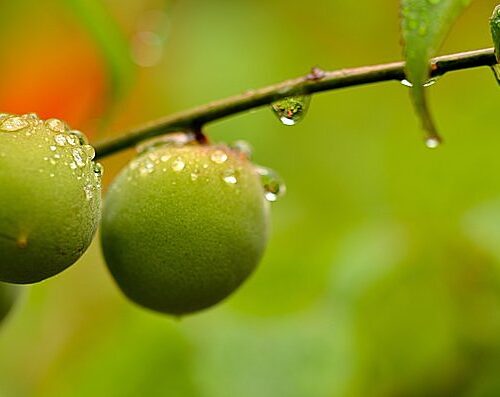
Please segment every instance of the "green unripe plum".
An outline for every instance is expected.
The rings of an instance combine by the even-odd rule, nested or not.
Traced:
[[[40,120],[34,113],[20,116],[0,114],[0,281],[23,284],[41,281],[62,271],[78,260],[89,245],[97,228],[100,216],[100,184],[101,166],[92,162],[95,152],[80,132],[71,130],[59,119]]]
[[[161,312],[178,315],[194,312],[212,306],[232,293],[252,272],[262,256],[268,237],[268,204],[259,174],[244,153],[222,146],[192,144],[183,146],[169,146],[157,147],[137,157],[119,175],[110,188],[104,204],[101,235],[104,257],[112,275],[126,296],[140,305]]]
[[[5,283],[0,282],[0,324],[4,318],[5,318],[12,308],[18,296],[19,288],[13,285]]]

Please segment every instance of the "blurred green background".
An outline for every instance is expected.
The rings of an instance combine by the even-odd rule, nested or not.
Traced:
[[[263,262],[248,282],[229,299],[215,308],[179,321],[135,307],[120,294],[103,263],[96,243],[74,267],[43,283],[25,288],[18,305],[0,328],[0,397],[105,396],[233,397],[500,396],[500,178],[498,106],[499,90],[488,68],[446,74],[429,92],[436,119],[447,143],[435,151],[426,148],[405,87],[395,81],[316,95],[305,120],[294,128],[281,125],[269,109],[264,109],[211,124],[206,130],[214,141],[248,140],[255,149],[254,161],[278,170],[287,182],[288,195],[272,207],[273,234]],[[93,141],[112,136],[138,123],[216,99],[306,73],[314,65],[332,69],[401,59],[397,0],[370,1],[320,0],[311,3],[295,0],[184,0],[172,1],[136,0],[21,0],[0,3],[0,110],[14,112],[37,112],[44,117],[56,116],[87,132]],[[491,46],[487,20],[497,0],[476,0],[454,27],[441,53]],[[104,160],[106,186],[134,153],[130,151]]]

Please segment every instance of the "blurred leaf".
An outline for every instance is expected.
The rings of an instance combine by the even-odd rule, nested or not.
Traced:
[[[74,11],[75,17],[79,18],[99,45],[108,67],[112,83],[112,95],[117,98],[129,87],[133,79],[134,73],[134,69],[130,54],[128,41],[116,22],[103,5],[101,1],[95,0],[65,0],[68,6]]]
[[[454,22],[471,0],[401,0],[401,12],[402,18],[401,25],[404,44],[404,54],[406,61],[406,77],[412,83],[411,94],[415,108],[423,124],[423,128],[427,131],[429,146],[433,142],[439,142],[438,133],[428,107],[424,86],[430,76],[430,68],[429,61],[436,53]]]
[[[500,4],[496,6],[490,19],[490,26],[492,37],[494,43],[497,60],[500,60]]]

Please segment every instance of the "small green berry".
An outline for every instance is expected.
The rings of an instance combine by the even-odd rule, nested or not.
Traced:
[[[258,172],[244,154],[223,146],[188,144],[183,146],[169,145],[154,147],[131,162],[116,179],[109,190],[104,207],[101,238],[104,255],[109,269],[119,286],[130,299],[143,306],[157,311],[178,315],[194,312],[212,306],[232,293],[252,272],[262,256],[268,237],[268,203],[264,198],[265,193]]]
[[[95,232],[100,216],[100,166],[93,162],[94,150],[80,132],[72,131],[58,119],[41,120],[34,114],[18,116],[0,113],[0,258],[0,281],[23,284],[37,282],[57,274],[75,262],[89,246]]]

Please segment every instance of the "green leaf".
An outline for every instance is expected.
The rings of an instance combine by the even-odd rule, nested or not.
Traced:
[[[406,62],[406,77],[412,83],[411,94],[415,108],[427,133],[427,145],[434,148],[441,141],[429,110],[424,85],[430,77],[431,66],[430,59],[435,55],[445,38],[454,21],[469,4],[471,0],[401,0],[401,11],[402,19],[401,23],[404,46],[404,54]]]
[[[75,12],[74,14],[88,30],[98,45],[101,51],[111,78],[112,90],[113,97],[120,97],[127,90],[134,78],[134,66],[130,58],[129,45],[125,35],[120,29],[116,22],[101,1],[95,0],[65,0],[66,5]]]
[[[495,52],[497,59],[498,62],[500,62],[500,4],[496,6],[490,19],[490,27],[493,40],[495,48]]]

